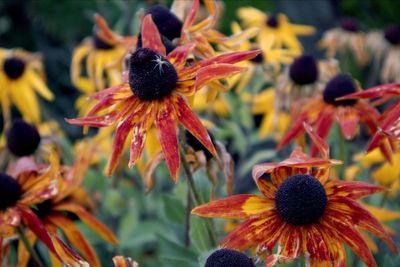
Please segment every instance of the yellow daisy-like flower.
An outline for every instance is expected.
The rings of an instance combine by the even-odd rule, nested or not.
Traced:
[[[9,50],[0,48],[0,64],[3,68],[0,72],[0,84],[1,90],[0,97],[0,101],[5,122],[8,123],[11,121],[11,115],[10,111],[11,107],[11,103],[13,103],[21,113],[24,119],[29,122],[37,124],[41,121],[40,109],[35,91],[37,93],[47,100],[53,100],[54,96],[47,87],[44,80],[44,67],[39,54],[34,53],[30,53],[21,49],[17,49]]]
[[[198,92],[195,96],[192,104],[192,108],[197,111],[200,112],[215,114],[219,117],[223,118],[228,116],[231,110],[229,103],[224,94],[218,94],[214,100],[210,102],[209,96],[211,90],[213,90],[209,88],[205,88],[204,90]]]
[[[365,52],[365,33],[360,30],[359,26],[357,21],[351,18],[345,18],[341,20],[340,27],[336,27],[324,33],[322,38],[319,43],[319,45],[321,48],[326,50],[326,56],[329,58],[335,57],[338,53],[342,55],[347,56],[346,52],[350,52],[354,56],[356,60],[359,65],[364,65],[367,61],[367,56]]]
[[[310,26],[295,24],[290,23],[286,15],[280,13],[278,14],[267,14],[253,7],[243,7],[238,10],[238,15],[245,27],[257,27],[261,29],[260,33],[257,37],[257,42],[261,50],[266,51],[272,48],[287,48],[297,52],[298,56],[302,51],[302,45],[296,36],[303,35],[312,35],[315,31],[314,27]]]
[[[379,165],[379,167],[375,169],[371,173],[371,177],[380,184],[386,187],[390,188],[389,195],[392,196],[398,195],[397,194],[400,189],[400,152],[393,153],[392,158],[392,163],[388,162],[385,157],[382,153],[380,149],[375,149],[367,154],[359,154],[354,157],[354,160],[360,163],[362,165],[353,165],[348,168],[346,172],[346,179],[353,180],[354,176],[364,168],[369,168],[374,165]]]
[[[261,115],[262,117],[261,124],[259,128],[259,137],[263,138],[273,133],[276,140],[280,140],[282,138],[289,126],[291,121],[290,114],[285,111],[280,111],[274,108],[276,105],[276,93],[273,88],[269,88],[252,97],[248,94],[243,95],[244,102],[250,102],[252,106],[252,113],[255,115]]]

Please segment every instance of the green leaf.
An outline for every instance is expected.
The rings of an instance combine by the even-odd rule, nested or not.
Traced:
[[[205,222],[206,219],[201,218],[197,216],[191,216],[190,235],[191,239],[191,243],[196,251],[200,253],[203,253],[209,250],[211,246],[209,239]]]
[[[185,215],[186,211],[185,207],[180,199],[168,193],[169,194],[163,194],[162,198],[164,207],[164,211],[167,219],[174,223],[180,224],[184,224],[185,220]]]

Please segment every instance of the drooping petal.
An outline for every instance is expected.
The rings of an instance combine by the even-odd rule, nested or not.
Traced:
[[[214,157],[214,158],[218,159],[218,156],[214,146],[208,133],[206,129],[201,122],[197,116],[186,103],[186,101],[180,96],[178,96],[176,106],[176,114],[179,121],[195,138],[201,142]]]
[[[274,208],[274,203],[272,200],[255,195],[245,194],[240,195],[236,195],[228,197],[223,199],[217,200],[201,205],[197,207],[192,210],[192,214],[204,217],[213,217],[233,219],[245,219],[249,218],[253,216],[257,216],[270,210]]]
[[[55,214],[50,215],[46,218],[55,225],[56,225],[62,230],[66,237],[73,247],[77,249],[90,264],[95,267],[101,266],[100,262],[93,248],[87,240],[83,235],[77,226],[75,226],[74,222],[61,215]]]
[[[147,134],[147,130],[144,128],[142,123],[137,123],[133,128],[133,135],[130,148],[130,156],[129,165],[128,163],[129,168],[133,167],[135,161],[139,158],[143,151]]]
[[[332,125],[334,120],[333,111],[330,107],[325,107],[318,115],[318,117],[315,123],[315,127],[316,135],[319,136],[322,140],[326,140],[329,134]],[[318,152],[317,147],[313,142],[311,149],[311,156],[316,156]]]
[[[156,116],[156,120],[155,124],[159,132],[159,138],[163,153],[171,176],[176,183],[179,170],[180,164],[180,157],[178,144],[177,137],[177,125],[174,114],[173,109],[172,103],[166,100],[161,106]]]
[[[191,8],[188,14],[182,27],[182,29],[181,36],[185,36],[187,30],[191,27],[194,22],[198,12],[200,5],[200,4],[199,0],[193,0]]]
[[[48,247],[48,249],[56,255],[60,261],[64,262],[64,263],[73,265],[80,264],[84,262],[82,258],[67,246],[60,240],[56,237],[52,236],[49,234],[40,220],[30,209],[19,208],[19,212],[23,219],[23,223]]]
[[[359,199],[376,193],[385,190],[385,188],[380,186],[358,181],[331,181],[326,184],[325,189],[328,197],[333,196],[331,197],[337,196],[348,197],[354,199]]]
[[[353,107],[338,107],[335,113],[336,117],[336,118],[340,126],[343,135],[346,140],[349,140],[353,138],[357,132],[358,127],[360,118],[356,110],[355,111]]]
[[[291,141],[304,132],[304,130],[303,123],[308,122],[307,115],[307,114],[308,113],[304,112],[299,115],[299,117],[293,122],[293,126],[290,129],[284,136],[278,144],[276,149],[279,150],[281,149],[290,143]]]
[[[394,253],[397,253],[397,248],[393,241],[388,234],[384,229],[380,222],[357,202],[356,201],[346,197],[334,197],[329,200],[330,202],[327,210],[335,216],[339,218],[341,217],[346,220],[351,221],[353,225],[356,225],[361,228],[366,230],[385,241],[386,243]]]
[[[282,232],[282,231],[287,225],[277,214],[275,210],[270,210],[264,218],[253,218],[249,219],[242,223],[223,240],[220,245],[222,247],[240,250],[244,250],[251,247],[255,247],[258,245],[263,248],[271,252]]]
[[[142,38],[142,47],[145,48],[149,48],[159,53],[164,56],[166,56],[166,50],[161,40],[161,37],[157,27],[154,22],[151,15],[149,14],[144,17],[144,18],[142,22],[141,34]]]
[[[71,203],[64,203],[53,207],[55,210],[62,211],[67,211],[76,214],[82,222],[95,232],[101,237],[105,240],[114,245],[118,243],[118,240],[114,234],[104,225],[92,215],[85,210],[85,209],[78,205]]]
[[[312,140],[313,143],[321,154],[321,156],[325,159],[329,159],[329,147],[327,143],[318,135],[315,132],[309,124],[305,123],[304,122],[303,126],[309,135]]]
[[[367,98],[365,99],[371,98],[375,98],[380,97],[386,95],[400,95],[400,84],[398,83],[392,83],[390,84],[379,85],[360,92],[358,92],[344,96],[337,99],[340,100],[350,99],[359,98]]]
[[[302,239],[301,241],[301,235],[300,230],[302,230],[298,227],[292,226],[288,224],[283,231],[279,240],[280,250],[278,250],[278,254],[282,255],[290,259],[294,259],[298,257],[300,253]]]

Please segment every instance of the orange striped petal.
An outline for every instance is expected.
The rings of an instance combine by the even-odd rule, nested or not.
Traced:
[[[144,17],[142,24],[141,32],[142,38],[142,47],[145,48],[149,48],[159,53],[164,56],[166,56],[166,50],[161,40],[160,34],[157,27],[154,23],[151,15],[149,14]]]
[[[325,189],[327,193],[328,197],[333,197],[337,196],[348,197],[354,199],[359,199],[376,193],[385,190],[385,188],[380,186],[358,181],[331,181],[326,184]]]
[[[303,123],[307,123],[308,121],[306,112],[302,112],[299,116],[293,123],[293,125],[289,130],[284,136],[278,144],[276,149],[279,150],[286,146],[287,145],[298,136],[304,132],[304,130]]]
[[[193,0],[192,3],[190,10],[186,18],[182,28],[181,36],[185,36],[186,31],[191,27],[194,22],[199,9],[200,4],[199,0]]]
[[[159,132],[159,138],[165,160],[166,160],[167,166],[171,176],[174,182],[177,182],[177,178],[179,170],[180,164],[180,157],[178,144],[177,137],[177,125],[176,121],[174,117],[173,108],[173,104],[167,101],[164,103],[156,116],[156,127]]]
[[[370,232],[385,241],[386,243],[394,253],[397,253],[397,248],[393,241],[378,220],[360,204],[354,200],[346,197],[334,197],[329,200],[330,202],[329,210],[332,214],[332,209],[335,214],[334,216],[340,217],[347,216],[343,219],[354,222],[353,224]]]
[[[189,45],[180,46],[176,48],[168,54],[168,55],[167,59],[174,65],[175,69],[180,70],[185,64],[189,54],[191,51],[193,47],[193,45],[191,44],[187,44]]]
[[[274,208],[274,202],[269,199],[255,195],[245,194],[240,195],[236,195],[204,204],[197,207],[192,210],[192,214],[204,217],[213,217],[233,219],[245,219],[249,218],[253,216],[258,216]]]
[[[93,216],[80,206],[72,203],[64,203],[53,207],[55,208],[53,209],[60,211],[67,211],[76,214],[82,222],[95,232],[101,237],[105,240],[114,245],[118,243],[118,240],[114,234],[104,225]]]
[[[262,177],[260,177],[258,178],[254,179],[259,190],[264,196],[270,199],[274,199],[277,188],[273,183]]]
[[[90,244],[82,234],[77,226],[75,226],[74,222],[61,215],[53,214],[47,218],[47,219],[55,225],[56,225],[62,230],[66,237],[73,247],[77,249],[89,263],[93,266],[101,266],[96,254],[94,250]]]
[[[180,123],[197,139],[201,142],[214,157],[214,158],[218,159],[218,156],[216,150],[206,129],[201,122],[197,116],[186,103],[182,96],[178,96],[176,105],[177,109],[177,116]]]
[[[292,226],[288,224],[282,233],[280,239],[279,238],[280,252],[278,249],[278,254],[282,255],[290,259],[294,259],[298,257],[300,254],[301,242],[302,242],[301,238],[300,227]]]
[[[206,66],[200,69],[196,75],[195,88],[196,92],[198,90],[208,83],[212,81],[213,81],[224,78],[243,72],[246,68],[241,67],[230,64],[214,64],[212,65]]]
[[[113,257],[113,262],[115,267],[138,267],[139,265],[134,261],[130,258],[126,258],[122,256],[117,256]]]
[[[271,210],[264,218],[253,218],[249,219],[242,223],[223,240],[220,245],[222,247],[240,250],[244,250],[259,245],[268,250],[270,252],[275,245],[284,228],[288,225],[282,221],[277,214],[275,210]]]
[[[354,252],[367,266],[372,267],[377,267],[376,263],[368,246],[358,231],[347,221],[342,221],[341,218],[337,218],[334,216],[329,216],[329,219],[324,219],[320,221],[323,227],[330,231],[331,233],[335,233],[336,236],[350,247]]]
[[[133,129],[133,135],[130,148],[130,158],[128,166],[131,168],[134,164],[136,160],[140,157],[143,151],[145,143],[147,132],[142,123],[138,123],[140,124],[135,125]]]
[[[334,118],[332,110],[329,108],[324,108],[319,114],[317,119],[315,123],[315,127],[316,135],[320,137],[323,141],[324,140],[328,137],[333,121]],[[318,152],[318,150],[317,146],[313,143],[311,149],[311,156],[316,156]]]
[[[302,124],[306,131],[309,135],[313,143],[320,153],[323,158],[325,159],[329,159],[329,147],[327,143],[318,135],[316,133],[310,125],[305,122]]]

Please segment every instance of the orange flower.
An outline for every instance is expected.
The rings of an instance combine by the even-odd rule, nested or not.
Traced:
[[[71,124],[84,125],[95,127],[108,127],[117,125],[113,146],[113,150],[109,164],[108,173],[112,173],[123,151],[128,135],[132,135],[129,166],[132,167],[142,153],[148,129],[154,125],[158,131],[160,143],[172,178],[176,181],[180,163],[177,136],[177,122],[183,125],[194,136],[216,157],[216,152],[206,130],[195,113],[188,106],[184,97],[191,95],[209,82],[239,73],[244,69],[231,64],[254,57],[259,51],[240,52],[225,54],[187,66],[186,61],[192,47],[188,45],[178,47],[167,55],[158,30],[153,21],[150,14],[143,19],[141,35],[142,41],[142,48],[138,48],[130,57],[130,68],[129,73],[125,73],[123,78],[124,82],[117,86],[99,92],[92,96],[98,101],[86,117],[68,120]],[[106,112],[106,115],[95,115],[100,112]]]
[[[392,105],[382,114],[380,120],[379,118],[380,123],[377,130],[371,140],[367,148],[367,152],[371,152],[375,148],[379,147],[381,151],[388,161],[392,162],[392,154],[400,149],[398,147],[398,142],[400,139],[400,102],[399,100]],[[400,83],[394,83],[392,84],[388,84],[377,86],[361,92],[351,94],[341,98],[339,98],[344,100],[356,98],[367,99],[381,97],[374,104],[380,104],[392,99],[394,96],[400,96]]]
[[[57,173],[58,165],[53,156],[49,165],[37,167],[30,159],[25,157],[18,160],[15,164],[11,166],[7,174],[0,174],[1,191],[0,222],[0,240],[11,237],[14,233],[16,228],[22,225],[28,228],[32,236],[41,240],[54,255],[63,263],[73,266],[84,263],[83,259],[77,254],[63,243],[55,234],[49,233],[35,213],[31,210],[30,206],[38,204],[51,198],[58,194]]]
[[[329,149],[326,143],[312,131],[309,125],[304,126],[321,154],[322,158],[309,157],[298,148],[291,154],[290,158],[278,163],[266,163],[253,166],[253,176],[257,185],[263,196],[253,195],[237,195],[205,204],[195,208],[191,213],[206,217],[216,217],[234,219],[246,219],[221,242],[221,247],[242,250],[258,246],[259,251],[267,251],[270,255],[277,242],[279,246],[278,253],[267,256],[267,266],[292,260],[302,254],[306,254],[306,266],[345,266],[345,250],[343,244],[348,246],[369,266],[376,266],[374,259],[360,231],[365,230],[383,239],[393,251],[396,251],[396,246],[380,224],[357,200],[382,190],[382,187],[360,182],[346,182],[330,179],[330,169],[332,165],[339,164],[340,161],[329,159]],[[266,180],[265,176],[271,177]]]
[[[57,180],[59,187],[58,193],[45,200],[46,201],[37,204],[35,213],[43,223],[47,231],[55,235],[58,229],[62,231],[70,244],[80,252],[85,259],[89,262],[90,266],[101,266],[100,262],[95,251],[71,218],[71,215],[76,216],[85,224],[105,240],[114,245],[118,243],[118,240],[108,228],[100,222],[81,205],[82,201],[80,196],[85,196],[87,202],[87,194],[80,186],[84,178],[91,159],[93,150],[88,148],[81,151],[72,167],[58,165],[59,159],[56,158],[55,166],[57,173],[60,173]],[[29,255],[24,246],[20,243],[19,250],[19,266],[26,266],[29,259]],[[36,239],[34,235],[28,232],[27,235],[30,240],[31,244],[35,244]],[[58,260],[51,256],[52,266],[57,266]]]
[[[338,123],[344,138],[348,140],[353,138],[357,133],[359,122],[362,121],[372,134],[376,131],[380,114],[374,107],[363,101],[349,100],[337,100],[341,97],[356,92],[356,86],[351,77],[346,74],[338,74],[327,83],[321,97],[317,97],[312,99],[301,109],[297,118],[294,122],[292,127],[283,138],[278,145],[278,150],[289,143],[295,138],[304,132],[303,123],[307,122],[315,128],[317,133],[322,139],[326,139],[329,133],[334,120]],[[312,155],[316,155],[316,148],[313,144]]]

